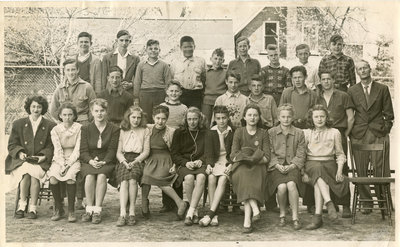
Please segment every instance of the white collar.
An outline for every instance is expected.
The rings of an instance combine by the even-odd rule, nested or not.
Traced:
[[[222,132],[219,131],[221,130],[219,130],[217,125],[215,125],[210,129],[212,130],[216,130],[219,135],[224,135],[228,133],[230,131],[232,131],[232,128],[228,125],[226,130]]]
[[[121,55],[119,52],[118,47],[114,52],[113,54],[117,54],[121,57],[125,58],[129,55],[131,55],[129,51],[129,50],[124,54],[126,55]]]
[[[146,59],[145,63],[149,63],[148,64],[153,66],[159,62],[159,59],[158,59],[154,62],[153,63],[151,62],[147,59]]]

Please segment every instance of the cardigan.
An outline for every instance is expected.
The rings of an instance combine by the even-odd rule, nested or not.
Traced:
[[[206,138],[205,139],[206,133],[206,129],[200,129],[196,139],[196,144],[191,137],[187,128],[180,128],[175,131],[173,137],[171,148],[171,157],[173,162],[178,166],[185,167],[187,162],[191,161],[200,160],[204,163],[205,161],[205,157],[204,153]]]
[[[208,130],[206,134],[207,145],[205,147],[205,152],[206,162],[207,166],[209,164],[213,167],[215,163],[218,160],[219,156],[220,146],[219,135],[217,130]],[[224,139],[225,148],[226,152],[226,158],[229,163],[232,163],[232,160],[230,158],[231,149],[233,140],[233,132],[229,131],[227,135]]]

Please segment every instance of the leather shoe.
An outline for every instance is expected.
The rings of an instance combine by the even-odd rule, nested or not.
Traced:
[[[294,220],[293,223],[293,229],[295,230],[299,230],[303,227],[302,226],[299,220]]]
[[[28,213],[27,218],[30,219],[37,219],[37,213],[34,211],[32,211]]]
[[[319,214],[315,214],[312,219],[312,223],[306,226],[305,229],[308,230],[312,230],[320,228],[323,224],[322,217],[323,216]]]
[[[19,210],[15,212],[15,218],[20,219],[20,218],[24,218],[24,211],[23,210]]]
[[[349,206],[343,206],[342,217],[343,218],[350,218],[352,217],[351,212],[351,210]]]
[[[253,228],[252,226],[248,227],[243,227],[243,229],[242,233],[247,234],[252,233],[254,229]]]
[[[334,220],[338,218],[338,217],[334,203],[331,201],[330,201],[326,203],[326,206],[328,211],[328,215],[329,219]]]
[[[284,217],[280,217],[279,227],[280,225],[280,227],[284,227],[286,224],[286,218]]]
[[[193,224],[192,217],[186,217],[184,221],[184,224],[187,226],[192,226]]]
[[[159,211],[159,213],[164,213],[172,211],[172,208],[171,207],[163,206]]]

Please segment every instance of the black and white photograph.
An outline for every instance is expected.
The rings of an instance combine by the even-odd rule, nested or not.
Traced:
[[[1,87],[0,156],[3,166],[0,176],[0,246],[102,245],[117,244],[140,246],[265,246],[269,244],[285,246],[338,246],[396,246],[396,172],[400,159],[397,145],[400,140],[397,119],[399,111],[396,81],[399,77],[399,28],[400,3],[396,1],[253,1],[226,2],[222,1],[106,2],[0,2],[0,77]]]

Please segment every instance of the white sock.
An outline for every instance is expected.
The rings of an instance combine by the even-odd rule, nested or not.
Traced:
[[[195,209],[196,208],[190,207],[189,207],[186,217],[193,217],[193,216]]]
[[[37,206],[35,205],[29,205],[29,210],[27,211],[31,212],[35,212],[36,213]]]
[[[198,215],[198,210],[197,206],[194,210],[193,215],[199,216]]]
[[[92,214],[93,212],[93,207],[95,206],[86,206],[86,212]]]
[[[100,214],[102,210],[102,207],[98,206],[93,206],[93,213],[97,213]]]
[[[27,203],[27,202],[26,198],[24,201],[22,198],[19,200],[19,202],[18,206],[19,204],[17,212],[19,210],[20,210],[24,211],[26,207]]]

